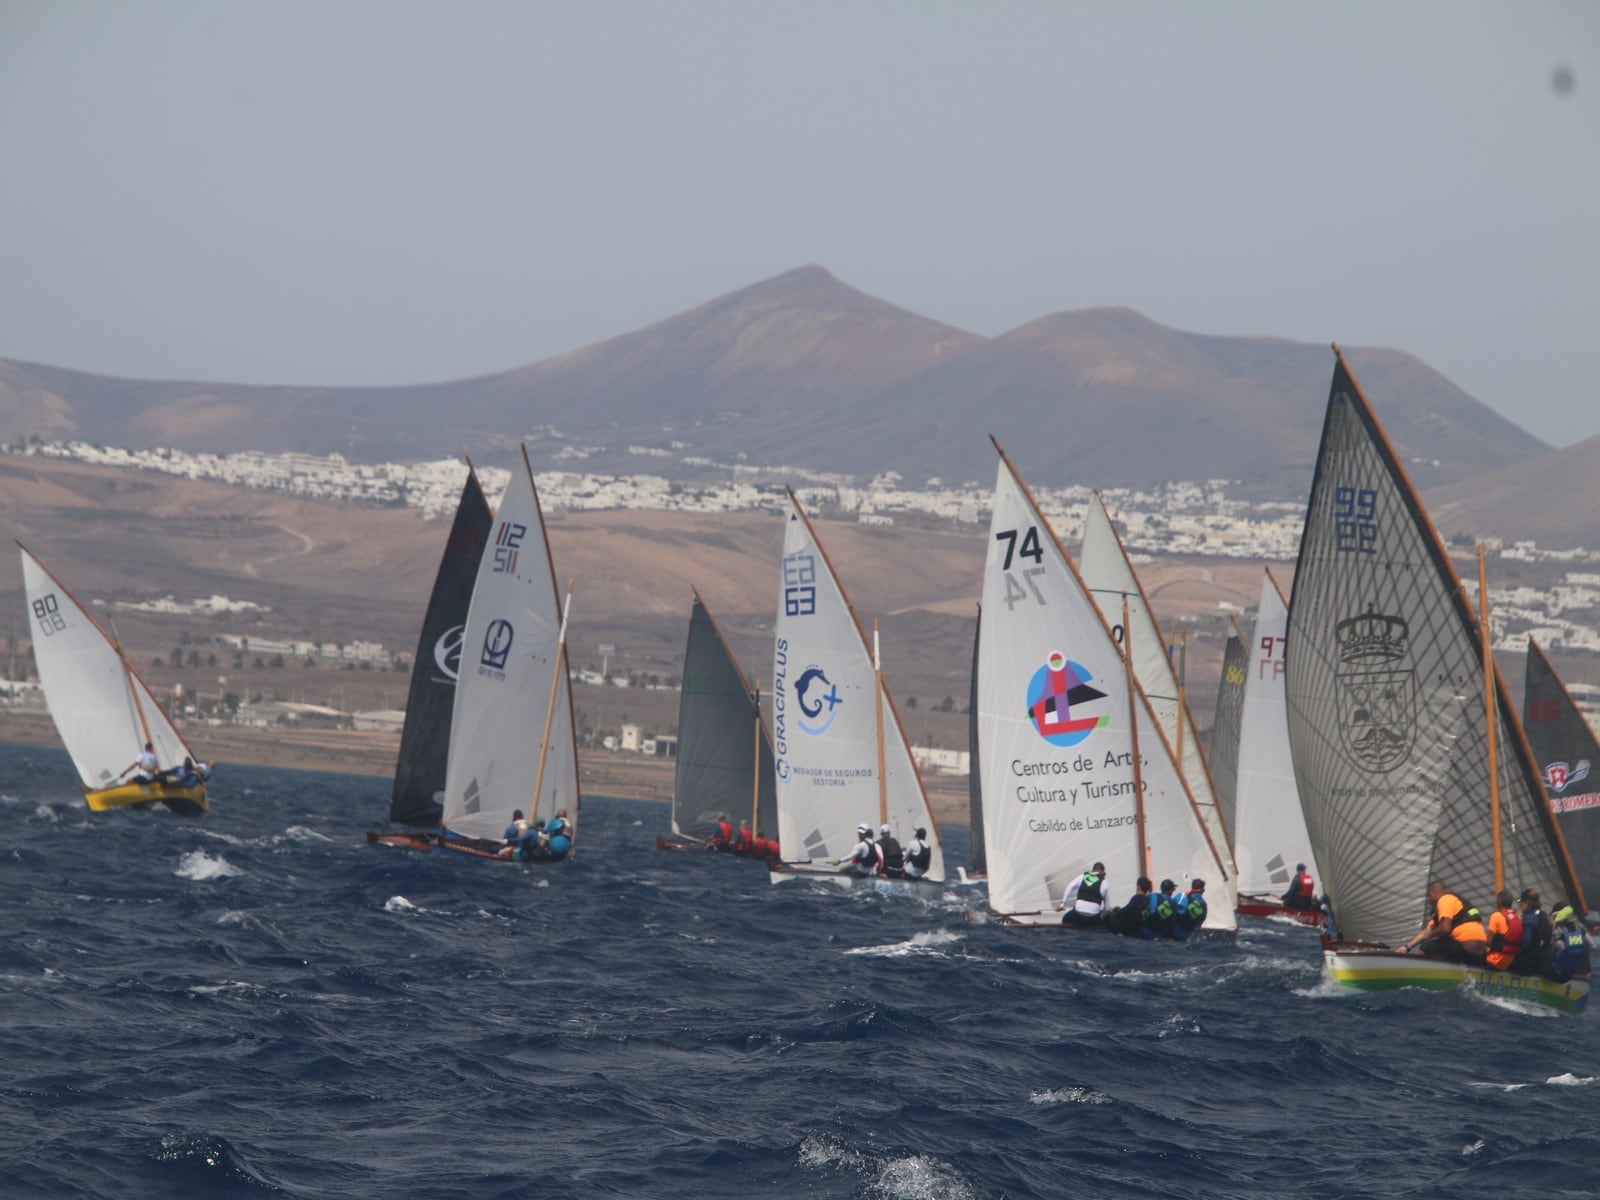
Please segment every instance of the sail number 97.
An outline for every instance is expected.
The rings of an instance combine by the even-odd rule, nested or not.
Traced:
[[[1019,531],[1014,529],[996,532],[995,539],[1005,545],[1002,569],[1005,573],[1005,592],[1003,598],[1009,611],[1013,610],[1018,602],[1026,601],[1030,598],[1040,606],[1047,603],[1036,579],[1046,573],[1042,564],[1044,555],[1037,527],[1030,525],[1021,535],[1019,544]],[[1019,566],[1020,580],[1014,572],[1013,563],[1018,558],[1032,560],[1035,565],[1030,567]]]

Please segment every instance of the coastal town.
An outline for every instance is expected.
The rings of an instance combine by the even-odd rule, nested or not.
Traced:
[[[989,491],[975,482],[954,486],[933,479],[913,488],[892,472],[865,483],[789,469],[736,464],[711,472],[726,478],[689,482],[648,473],[614,477],[567,469],[535,472],[543,505],[553,510],[655,509],[713,513],[781,508],[787,482],[813,511],[875,524],[975,526],[988,517]],[[141,450],[32,439],[9,449],[14,453],[164,474],[353,504],[413,508],[442,521],[453,509],[468,468],[460,461],[362,464],[334,455],[239,453],[217,455],[158,448]],[[1169,483],[1156,490],[1104,489],[1100,495],[1119,521],[1136,566],[1170,556],[1203,556],[1277,564],[1293,563],[1299,543],[1304,501],[1235,499],[1226,480]],[[1521,654],[1530,635],[1547,651],[1600,655],[1600,549],[1549,550],[1524,541],[1485,544],[1491,559],[1538,565],[1549,584],[1490,587],[1496,650]],[[373,642],[335,643],[265,638],[225,629],[229,616],[245,617],[258,607],[250,598],[168,596],[115,603],[145,612],[206,616],[222,627],[207,654],[298,661],[319,661],[366,670],[410,671],[410,651]],[[1066,546],[1078,543],[1091,488],[1037,489],[1037,497]],[[326,706],[275,697],[262,707],[248,695],[228,697],[221,690],[213,703],[218,715],[245,724],[277,720],[286,704],[315,719]],[[509,478],[506,470],[487,466],[478,472],[487,495],[497,497]],[[360,716],[368,728],[397,728],[403,713],[389,709]],[[1574,697],[1592,713],[1600,711],[1600,689],[1575,682]],[[646,682],[592,671],[594,685],[646,686]],[[549,456],[565,463],[581,462],[582,450],[567,446]],[[38,702],[13,683],[12,703]],[[660,459],[665,452],[636,447],[640,461]],[[679,462],[703,472],[714,464],[682,457]],[[663,676],[654,686],[669,689],[675,682]],[[1473,547],[1451,546],[1464,559]]]

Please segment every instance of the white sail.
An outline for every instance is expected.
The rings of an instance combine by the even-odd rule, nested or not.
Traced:
[[[35,660],[52,718],[86,789],[103,789],[121,780],[148,740],[163,768],[179,765],[190,751],[148,688],[99,625],[27,549],[20,546]]]
[[[1115,631],[1121,631],[1123,603],[1126,599],[1134,673],[1160,726],[1179,763],[1182,774],[1220,860],[1229,865],[1226,877],[1208,883],[1213,912],[1218,906],[1235,907],[1237,898],[1229,833],[1225,827],[1190,710],[1183,699],[1168,649],[1124,547],[1097,492],[1093,494],[1088,507],[1079,570],[1105,621]]]
[[[1078,574],[1002,452],[998,473],[984,581],[982,638],[979,655],[979,740],[990,905],[996,912],[1026,923],[1054,923],[1064,885],[1096,860],[1104,862],[1115,894],[1130,894],[1141,867],[1132,764],[1136,720],[1149,870],[1155,879],[1204,877],[1209,889],[1226,877],[1143,694],[1135,686],[1131,713],[1127,672],[1118,646]],[[1207,923],[1210,928],[1236,928],[1232,904],[1212,903]]]
[[[498,841],[515,810],[547,819],[563,806],[575,820],[579,802],[576,748],[570,686],[562,635],[562,610],[537,493],[524,449],[519,470],[514,469],[480,562],[465,629],[452,717],[442,824],[449,833]]]
[[[786,862],[820,864],[848,856],[857,840],[857,825],[888,823],[899,841],[907,841],[916,827],[926,828],[933,855],[926,877],[939,882],[945,878],[941,841],[887,686],[879,699],[871,654],[856,616],[801,507],[791,491],[784,543],[776,622],[773,683],[775,768],[779,839]],[[884,816],[880,809],[878,728],[881,709]]]
[[[1290,750],[1285,683],[1285,653],[1289,615],[1287,605],[1270,573],[1264,573],[1244,692],[1244,705],[1241,719],[1234,846],[1241,894],[1282,896],[1299,863],[1311,864],[1314,860],[1301,806]]]

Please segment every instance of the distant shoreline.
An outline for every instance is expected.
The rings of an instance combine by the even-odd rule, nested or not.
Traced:
[[[184,730],[200,756],[222,765],[219,780],[225,785],[227,764],[232,763],[392,778],[399,744],[398,733],[365,731],[297,729],[279,726],[205,725]],[[673,762],[621,751],[582,750],[579,757],[580,778],[584,793],[670,804],[674,785]],[[0,710],[0,743],[60,747],[60,740],[47,713]],[[968,823],[966,777],[930,775],[924,779],[937,822],[965,827]]]

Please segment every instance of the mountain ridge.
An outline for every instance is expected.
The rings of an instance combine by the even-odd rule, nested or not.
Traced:
[[[361,462],[471,456],[481,462],[508,461],[520,441],[598,472],[638,473],[637,447],[650,451],[649,472],[687,479],[736,464],[805,469],[864,479],[893,470],[909,481],[984,482],[993,471],[985,434],[1017,449],[1019,467],[1039,486],[1145,487],[1175,479],[1229,479],[1260,496],[1297,497],[1308,488],[1333,361],[1328,348],[1274,337],[1226,337],[1173,330],[1128,307],[1103,307],[1048,314],[991,338],[915,314],[853,288],[811,263],[728,293],[660,321],[521,367],[459,380],[394,387],[312,387],[118,379],[16,360],[0,360],[0,440],[75,438],[134,448],[158,445],[193,451],[336,452]],[[1426,489],[1539,459],[1552,449],[1402,350],[1350,348],[1347,353],[1419,487]]]

